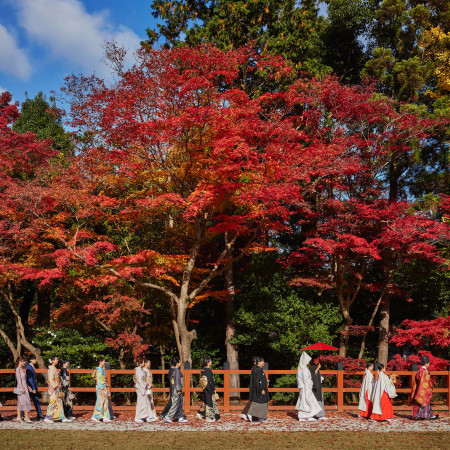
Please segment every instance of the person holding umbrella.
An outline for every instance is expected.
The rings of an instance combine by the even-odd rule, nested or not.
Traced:
[[[314,416],[313,419],[317,419],[326,420],[325,414],[323,393],[322,390],[322,383],[323,379],[320,370],[321,367],[319,354],[316,354],[310,367],[310,376],[312,383],[312,393],[316,399],[317,402],[321,408],[321,411]],[[314,344],[306,347],[301,350],[306,351],[312,351],[316,352],[327,351],[333,351],[339,349],[330,345],[319,342]]]
[[[311,377],[313,384],[312,391],[316,399],[322,410],[314,417],[321,420],[326,420],[325,414],[323,397],[322,388],[322,377],[320,371],[321,366],[320,362],[320,358],[317,354],[313,359],[313,363],[310,366]]]

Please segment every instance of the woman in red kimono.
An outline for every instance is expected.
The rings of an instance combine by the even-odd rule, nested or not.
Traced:
[[[372,412],[370,419],[379,421],[383,421],[387,420],[390,421],[394,420],[392,403],[391,399],[397,396],[394,384],[393,385],[392,379],[385,374],[385,366],[382,364],[378,364],[379,368],[378,377],[373,390],[371,401],[373,405]]]
[[[361,386],[360,395],[360,399],[358,407],[359,411],[359,417],[364,418],[369,418],[372,413],[372,403],[370,400],[373,390],[375,382],[374,377],[372,373],[374,367],[373,363],[367,363],[366,368],[365,375]]]
[[[413,420],[438,419],[439,415],[433,414],[430,403],[431,403],[433,382],[428,371],[429,363],[429,356],[422,356],[421,361],[422,366],[418,371],[414,377],[410,400],[410,402],[413,406]]]

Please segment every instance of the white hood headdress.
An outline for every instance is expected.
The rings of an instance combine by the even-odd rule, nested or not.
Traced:
[[[298,366],[298,370],[302,370],[304,368],[308,365],[312,358],[305,352],[302,352],[299,362]]]

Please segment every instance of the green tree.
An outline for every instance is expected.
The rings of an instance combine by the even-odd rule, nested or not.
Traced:
[[[45,95],[40,91],[33,99],[28,98],[22,103],[20,111],[21,115],[13,125],[13,130],[20,133],[31,132],[35,134],[37,140],[52,139],[52,145],[54,149],[61,153],[61,157],[67,157],[73,154],[73,144],[71,140],[70,133],[66,132],[63,126],[61,112],[56,106],[55,97],[50,97],[48,101]]]
[[[239,344],[242,356],[246,361],[250,361],[251,354],[260,353],[274,367],[289,367],[297,361],[303,347],[318,341],[331,343],[336,336],[335,332],[340,325],[342,319],[338,308],[334,304],[331,299],[319,298],[307,289],[288,285],[293,275],[278,262],[278,252],[254,255],[247,270],[236,281],[237,289],[238,307],[235,314],[236,332],[234,342]]]
[[[327,7],[327,12],[325,21],[320,34],[320,44],[322,48],[323,61],[326,65],[331,67],[333,72],[338,75],[341,81],[349,83],[360,83],[360,73],[368,59],[368,54],[365,47],[368,39],[368,29],[373,19],[374,11],[373,4],[368,0],[325,0]]]
[[[331,70],[321,62],[319,32],[324,22],[318,13],[318,8],[313,0],[304,0],[300,4],[294,0],[255,0],[251,1],[203,0],[179,0],[175,1],[153,0],[151,4],[152,14],[156,19],[162,19],[163,23],[158,25],[158,30],[147,29],[148,40],[146,44],[153,45],[159,40],[167,47],[182,45],[195,46],[202,43],[211,43],[225,50],[253,44],[257,50],[279,55],[293,62],[297,68],[313,73],[321,73]]]

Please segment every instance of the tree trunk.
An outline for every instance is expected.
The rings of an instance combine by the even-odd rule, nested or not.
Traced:
[[[125,352],[123,348],[121,348],[119,354],[118,360],[120,369],[125,370],[127,369],[127,365],[125,359]],[[125,392],[125,403],[127,406],[131,406],[131,393],[129,392]]]
[[[161,358],[161,367],[164,372],[165,368],[165,360],[164,358],[165,354],[165,350],[163,353],[163,346],[161,345],[159,346]],[[164,401],[168,401],[169,397],[169,393],[165,392],[163,392],[163,399]],[[162,387],[165,387],[165,375],[163,372],[162,377]]]
[[[3,339],[7,345],[12,354],[13,358],[14,363],[20,355],[20,353],[17,348],[9,337],[4,331],[4,330],[0,328],[0,335]]]
[[[347,350],[349,338],[349,332],[350,326],[354,322],[349,313],[349,304],[344,297],[342,293],[342,289],[340,289],[338,293],[338,298],[342,316],[343,316],[343,327],[341,331],[339,352],[339,356],[346,358],[347,354]]]
[[[41,355],[40,349],[31,344],[27,339],[25,335],[25,329],[21,317],[14,304],[14,299],[11,286],[8,283],[7,292],[2,292],[3,296],[11,311],[15,322],[16,334],[16,345],[15,349],[12,339],[9,338],[3,330],[1,330],[0,334],[3,338],[10,349],[15,359],[21,354],[22,347],[26,348],[30,353],[36,356],[38,367],[41,369],[46,369],[47,367]]]
[[[191,346],[192,342],[197,336],[196,330],[189,331],[186,324],[187,320],[187,301],[182,298],[177,301],[177,315],[176,320],[172,321],[176,340],[180,358],[183,365],[186,361],[190,362],[192,367]]]
[[[233,320],[234,307],[235,293],[233,275],[233,266],[230,264],[225,273],[225,282],[228,293],[227,301],[225,306],[226,316],[226,343],[227,361],[229,362],[231,370],[239,370],[239,362],[238,358],[239,354],[238,350],[238,346],[230,343],[235,333],[235,330]],[[231,404],[239,404],[240,400],[240,392],[231,390],[234,388],[240,388],[240,378],[238,374],[230,374],[230,400]]]
[[[381,317],[380,322],[379,337],[379,341],[378,354],[377,361],[382,364],[387,365],[388,359],[389,330],[390,320],[390,305],[391,295],[387,294],[381,304],[380,313]]]
[[[36,287],[32,283],[28,283],[30,284],[25,288],[24,293],[21,304],[19,309],[19,313],[22,323],[24,327],[25,335],[27,336],[29,335],[28,324],[30,310],[36,296]]]
[[[395,274],[398,269],[394,271],[393,270],[389,278],[389,279],[379,297],[376,304],[373,312],[369,321],[368,325],[370,328],[373,324],[377,313],[381,303],[393,278]],[[357,359],[362,359],[364,353],[367,334],[367,331],[362,337],[359,355]]]
[[[340,340],[339,355],[340,356],[345,358],[347,355],[347,351],[349,336],[349,326],[352,322],[351,318],[349,323],[345,322],[341,332]]]
[[[47,292],[37,292],[38,300],[38,309],[37,320],[39,328],[50,328],[50,300],[49,296]]]
[[[389,201],[396,201],[398,197],[398,192],[399,176],[397,166],[396,155],[391,155],[391,159],[389,165]]]

